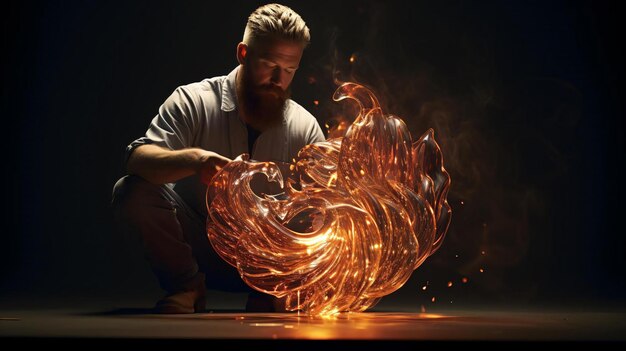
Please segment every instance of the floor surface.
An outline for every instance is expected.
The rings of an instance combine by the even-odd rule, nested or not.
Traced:
[[[142,303],[130,302],[122,304],[76,302],[75,306],[57,303],[55,307],[47,307],[41,302],[28,306],[22,304],[7,304],[6,300],[0,311],[0,336],[7,341],[17,341],[24,345],[31,343],[40,343],[47,347],[59,343],[80,347],[93,344],[110,345],[139,343],[154,348],[170,348],[173,342],[180,346],[192,343],[210,345],[215,341],[228,342],[228,349],[247,349],[251,347],[265,349],[318,349],[327,345],[353,347],[377,346],[381,348],[414,349],[417,345],[471,343],[480,343],[483,347],[521,346],[538,343],[588,343],[623,346],[626,341],[626,312],[622,309],[606,310],[539,310],[478,308],[466,309],[434,309],[424,312],[396,306],[385,306],[362,313],[346,313],[330,318],[321,318],[300,313],[249,313],[236,309],[209,309],[209,312],[185,315],[155,315]],[[223,300],[223,306],[229,307],[240,302]]]

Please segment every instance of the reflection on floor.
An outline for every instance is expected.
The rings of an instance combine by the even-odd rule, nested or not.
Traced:
[[[35,341],[54,342],[71,342],[76,344],[82,341],[106,343],[116,341],[149,343],[157,347],[166,345],[172,341],[191,341],[207,343],[212,340],[230,341],[229,349],[239,346],[249,347],[254,346],[278,348],[311,347],[318,341],[323,341],[349,345],[408,347],[417,343],[438,343],[468,341],[482,341],[494,345],[504,342],[582,342],[623,343],[626,339],[626,312],[559,312],[471,310],[456,311],[450,310],[443,313],[395,312],[371,312],[342,314],[332,318],[318,318],[296,313],[246,313],[239,311],[216,310],[206,313],[183,315],[150,315],[149,310],[126,308],[110,310],[68,309],[23,309],[19,310],[4,308],[0,313],[0,337],[23,342]]]

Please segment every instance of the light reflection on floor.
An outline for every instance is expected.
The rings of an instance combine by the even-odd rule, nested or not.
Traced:
[[[220,312],[183,315],[157,315],[140,313],[91,313],[84,311],[63,310],[13,311],[0,311],[0,337],[41,338],[167,339],[272,340],[334,340],[457,341],[626,341],[626,313],[539,312],[483,311],[478,310],[440,313],[419,313],[373,312],[340,314],[334,318],[320,318],[294,313],[264,313]]]

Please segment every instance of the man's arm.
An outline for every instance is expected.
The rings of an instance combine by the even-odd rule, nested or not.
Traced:
[[[198,174],[204,183],[208,184],[214,175],[225,165],[231,160],[216,153],[198,148],[190,148],[173,151],[156,145],[146,144],[138,147],[133,151],[128,160],[127,165],[128,173],[137,175],[154,184],[162,184],[174,182],[191,175]]]

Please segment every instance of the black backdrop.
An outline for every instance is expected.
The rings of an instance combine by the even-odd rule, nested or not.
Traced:
[[[442,248],[422,265],[404,287],[384,300],[428,304],[435,295],[438,303],[509,303],[600,302],[623,301],[625,264],[620,205],[624,198],[623,56],[616,2],[558,1],[361,1],[284,1],[302,15],[312,31],[312,41],[293,84],[293,98],[315,114],[322,126],[343,110],[331,97],[338,81],[354,81],[372,87],[386,111],[403,118],[415,136],[433,127],[453,181],[449,198],[454,217]],[[261,3],[252,1],[131,1],[67,1],[59,2],[25,2],[3,9],[2,99],[4,167],[3,182],[5,187],[0,270],[2,296],[66,297],[91,295],[123,296],[155,284],[145,266],[125,246],[112,224],[109,204],[112,185],[123,173],[121,159],[124,146],[143,133],[158,107],[176,86],[227,73],[236,66],[235,47],[241,37],[247,15]]]

